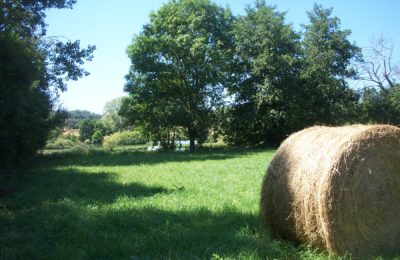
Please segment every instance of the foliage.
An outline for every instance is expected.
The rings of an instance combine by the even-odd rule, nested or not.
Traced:
[[[102,116],[89,111],[83,110],[72,110],[67,112],[67,117],[65,125],[68,128],[73,129],[77,129],[79,128],[79,124],[82,120],[87,119],[100,119],[101,117]]]
[[[99,120],[94,120],[95,124],[94,125],[95,131],[99,131],[103,137],[104,136],[107,134],[107,130],[104,125],[101,119]]]
[[[347,79],[355,78],[356,72],[352,65],[352,63],[360,58],[361,53],[361,49],[347,39],[351,33],[350,30],[340,30],[340,19],[336,17],[331,17],[332,9],[324,9],[319,5],[315,5],[313,11],[308,13],[311,24],[303,26],[305,30],[303,44],[304,55],[303,62],[304,63],[301,75],[308,97],[304,103],[306,113],[303,119],[309,124],[327,124],[334,125],[346,123],[351,121],[355,115],[353,111],[357,111],[357,103],[359,98],[356,92],[348,87]]]
[[[79,125],[79,137],[80,141],[84,142],[86,140],[91,140],[91,138],[93,135],[95,131],[95,125],[96,121],[94,120],[88,119],[84,119],[86,120],[82,120]]]
[[[102,142],[102,138],[106,135],[106,131],[101,120],[89,119],[83,119],[79,124],[79,140],[82,142],[92,142],[96,144],[98,144]]]
[[[30,46],[18,39],[17,35],[7,35],[1,32],[0,37],[0,87],[1,91],[0,102],[2,106],[0,113],[0,175],[5,171],[14,167],[19,160],[29,156],[44,144],[47,134],[47,130],[53,122],[46,120],[51,111],[50,109],[51,105],[47,93],[43,92],[35,81],[41,76],[41,70],[33,64],[42,62],[41,56],[36,53],[34,47]]]
[[[229,11],[218,7],[206,0],[183,0],[170,2],[151,15],[151,21],[134,40],[128,51],[132,64],[125,89],[131,95],[122,102],[120,113],[132,123],[141,126],[154,139],[160,141],[166,149],[174,149],[175,131],[184,128],[191,142],[192,151],[195,139],[200,143],[206,139],[210,129],[223,135],[227,143],[245,146],[276,145],[292,132],[314,124],[340,124],[352,122],[358,114],[359,95],[348,86],[347,80],[355,78],[356,72],[352,67],[353,62],[360,58],[360,49],[348,40],[351,31],[340,29],[340,19],[331,16],[333,9],[325,9],[318,5],[308,14],[311,23],[303,26],[304,31],[300,34],[285,22],[285,13],[278,12],[274,7],[270,7],[262,0],[255,1],[255,7],[247,7],[245,15],[234,18]]]
[[[132,63],[125,88],[130,95],[128,99],[124,101],[120,113],[129,120],[132,124],[144,127],[146,131],[155,135],[161,131],[165,133],[158,138],[164,138],[172,133],[178,128],[184,128],[190,140],[192,151],[195,147],[195,140],[200,137],[202,132],[209,127],[210,115],[213,109],[222,102],[223,87],[226,77],[225,70],[231,57],[230,49],[231,45],[230,28],[233,19],[229,10],[221,8],[208,0],[181,0],[167,2],[156,12],[151,14],[150,23],[144,26],[142,32],[134,38],[133,42],[127,50]]]
[[[297,123],[295,114],[301,98],[298,94],[299,85],[297,81],[299,69],[299,58],[300,52],[299,35],[293,31],[291,25],[286,24],[284,20],[285,13],[281,13],[266,5],[264,1],[256,1],[255,7],[248,7],[246,15],[238,17],[234,27],[234,33],[236,50],[235,54],[236,58],[234,69],[235,75],[233,82],[229,90],[233,98],[233,103],[227,106],[225,110],[219,111],[224,113],[223,117],[227,118],[223,125],[226,141],[238,145],[257,145],[274,144],[280,141],[292,128],[291,124]]]
[[[1,1],[0,31],[7,33],[14,33],[19,35],[24,38],[36,37],[38,33],[41,35],[45,35],[46,31],[46,25],[44,20],[45,16],[45,10],[52,8],[62,9],[65,8],[71,8],[76,2],[76,0],[49,0],[23,1],[19,0],[13,1],[5,1]]]
[[[137,130],[132,130],[134,131],[120,131],[104,137],[103,145],[108,146],[133,145],[142,144],[144,144],[148,141],[144,137],[141,132]]]
[[[233,101],[220,111],[221,117],[226,118],[221,125],[226,141],[233,144],[246,146],[263,145],[274,145],[278,144],[291,133],[313,124],[341,124],[352,120],[357,110],[358,94],[349,88],[346,79],[355,77],[355,70],[351,69],[351,62],[357,58],[360,50],[348,41],[349,31],[340,29],[340,20],[336,17],[331,17],[331,9],[325,9],[315,4],[313,11],[309,13],[310,24],[304,26],[303,37],[293,31],[292,27],[284,22],[285,13],[277,12],[274,8],[266,6],[265,1],[257,1],[254,8],[249,7],[246,11],[246,15],[238,17],[234,27],[236,53],[235,60],[236,73],[230,91]]]
[[[104,106],[104,112],[102,118],[101,116],[101,121],[105,129],[106,134],[108,135],[124,129],[127,127],[127,123],[125,118],[124,118],[119,115],[120,108],[121,110],[122,101],[124,97],[121,97],[110,100]]]
[[[61,134],[56,137],[56,138],[48,140],[46,144],[45,149],[61,149],[70,148],[75,146],[78,145],[79,141],[78,137],[73,135],[67,135]]]
[[[361,111],[362,121],[366,123],[382,123],[396,125],[400,126],[400,85],[395,85],[388,89],[378,89],[374,87],[370,87],[364,88],[361,92]]]
[[[92,143],[95,144],[102,144],[103,140],[103,135],[100,130],[96,130],[91,137]]]
[[[0,94],[0,102],[2,106],[0,114],[0,174],[9,174],[14,167],[25,159],[32,157],[37,150],[45,145],[49,130],[63,121],[64,113],[56,108],[57,93],[66,89],[66,80],[75,80],[87,74],[81,67],[85,60],[91,60],[94,47],[89,45],[87,49],[80,49],[78,41],[61,42],[54,38],[45,38],[45,10],[49,8],[70,8],[75,1],[59,0],[48,0],[28,1],[16,0],[14,1],[1,1],[0,16]]]

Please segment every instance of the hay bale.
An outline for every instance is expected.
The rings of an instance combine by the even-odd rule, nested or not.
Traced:
[[[283,142],[270,164],[262,185],[261,200],[261,212],[264,223],[272,235],[302,243],[308,243],[319,248],[327,250],[330,254],[339,255],[350,252],[357,257],[396,254],[400,254],[400,128],[387,125],[356,125],[340,127],[312,127],[293,134]]]

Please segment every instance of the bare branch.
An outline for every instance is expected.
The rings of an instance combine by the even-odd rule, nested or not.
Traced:
[[[364,59],[359,66],[360,70],[361,70],[360,77],[361,80],[371,82],[377,87],[384,91],[394,87],[396,83],[400,81],[400,70],[397,64],[393,65],[393,44],[391,44],[382,36],[376,40],[371,47],[363,49],[367,52],[364,56]]]

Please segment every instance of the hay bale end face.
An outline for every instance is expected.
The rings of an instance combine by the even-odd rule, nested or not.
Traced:
[[[400,128],[387,125],[355,125],[340,127],[312,127],[293,134],[283,142],[270,164],[263,182],[261,194],[261,213],[265,225],[272,235],[301,243],[308,243],[319,248],[327,250],[330,254],[341,255],[350,252],[356,257],[400,254]]]

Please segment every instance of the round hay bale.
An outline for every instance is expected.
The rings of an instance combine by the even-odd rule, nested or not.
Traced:
[[[340,127],[312,127],[293,134],[283,142],[270,164],[263,182],[261,194],[261,212],[264,224],[272,235],[301,243],[307,243],[327,251],[334,255],[342,255],[349,251],[355,257],[400,254],[400,128],[387,125],[355,125]]]

